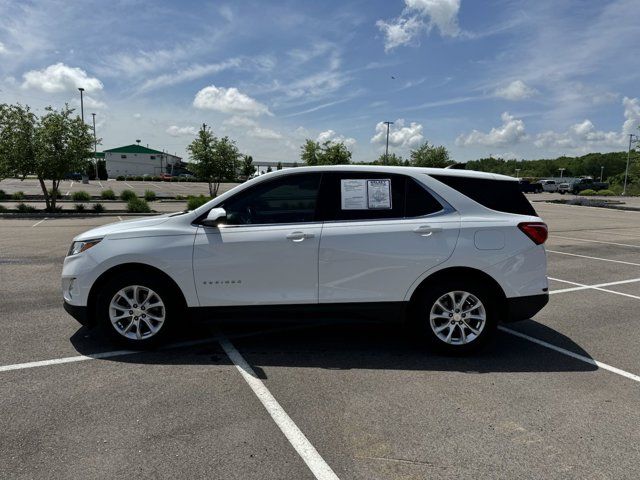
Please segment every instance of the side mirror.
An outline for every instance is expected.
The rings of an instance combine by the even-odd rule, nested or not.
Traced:
[[[212,208],[209,212],[207,216],[202,222],[203,226],[213,227],[217,227],[226,220],[226,212],[224,208]]]

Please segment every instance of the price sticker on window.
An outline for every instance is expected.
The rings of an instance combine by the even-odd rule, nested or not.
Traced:
[[[388,179],[372,179],[367,181],[367,204],[369,209],[392,209],[391,198],[391,181]]]

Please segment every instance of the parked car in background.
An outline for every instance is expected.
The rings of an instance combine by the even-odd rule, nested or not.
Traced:
[[[63,264],[62,285],[65,309],[84,325],[102,325],[104,332],[133,346],[155,343],[177,329],[190,329],[184,313],[187,309],[211,315],[232,307],[233,311],[264,312],[288,308],[297,313],[311,310],[351,312],[356,313],[385,311],[394,319],[407,318],[426,343],[449,352],[466,352],[480,346],[496,334],[498,322],[529,319],[548,302],[545,248],[547,229],[512,177],[473,171],[381,166],[301,167],[278,171],[247,181],[194,210],[101,226],[75,237]]]
[[[589,189],[597,191],[607,189],[609,188],[609,184],[607,182],[603,182],[595,181],[591,178],[580,178],[582,179],[577,179],[571,182],[567,182],[561,183],[558,187],[558,191],[560,194],[564,194],[568,192],[575,194],[579,194],[581,191]]]
[[[549,180],[545,179],[539,181],[542,186],[543,191],[548,192],[557,192],[558,190],[558,183],[554,180]]]
[[[173,177],[171,174],[167,173],[161,173],[160,175],[160,179],[163,181],[170,181]]]
[[[542,185],[538,182],[531,182],[527,180],[519,180],[519,183],[521,191],[525,193],[540,193],[544,190],[543,189]]]
[[[194,175],[186,173],[182,173],[178,175],[178,178],[190,180],[194,180],[196,178]]]

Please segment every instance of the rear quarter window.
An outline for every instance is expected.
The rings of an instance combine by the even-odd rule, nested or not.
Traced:
[[[445,175],[429,175],[433,178],[456,190],[480,204],[490,209],[506,213],[533,216],[537,216],[536,212],[521,190],[518,181],[499,180],[480,178],[451,176]]]

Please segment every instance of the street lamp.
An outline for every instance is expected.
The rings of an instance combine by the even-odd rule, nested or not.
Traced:
[[[561,176],[560,174],[560,178],[563,178],[563,172],[567,169],[565,168],[559,168],[558,171],[559,169]]]
[[[96,180],[99,180],[98,174],[98,170],[97,161],[98,163],[97,154],[97,147],[96,126],[96,120],[95,122],[96,113],[92,113],[93,121],[94,146],[94,160],[95,168]]]
[[[601,166],[600,182],[604,181],[603,180],[603,174],[604,166]]]
[[[77,88],[80,92],[81,111],[81,116],[83,124],[84,123],[84,119],[83,100],[83,93],[85,89],[81,87]]]
[[[522,169],[515,169],[516,174],[516,178],[519,178],[519,171]]]
[[[389,137],[390,125],[394,123],[390,121],[386,121],[382,123],[387,125],[386,143],[385,154],[384,164],[388,163],[388,153]]]
[[[630,161],[630,153],[632,141],[634,136],[638,139],[638,136],[634,134],[629,134],[629,144],[628,148],[627,161],[625,173],[624,184],[622,195],[626,195],[626,191],[628,176]]]

